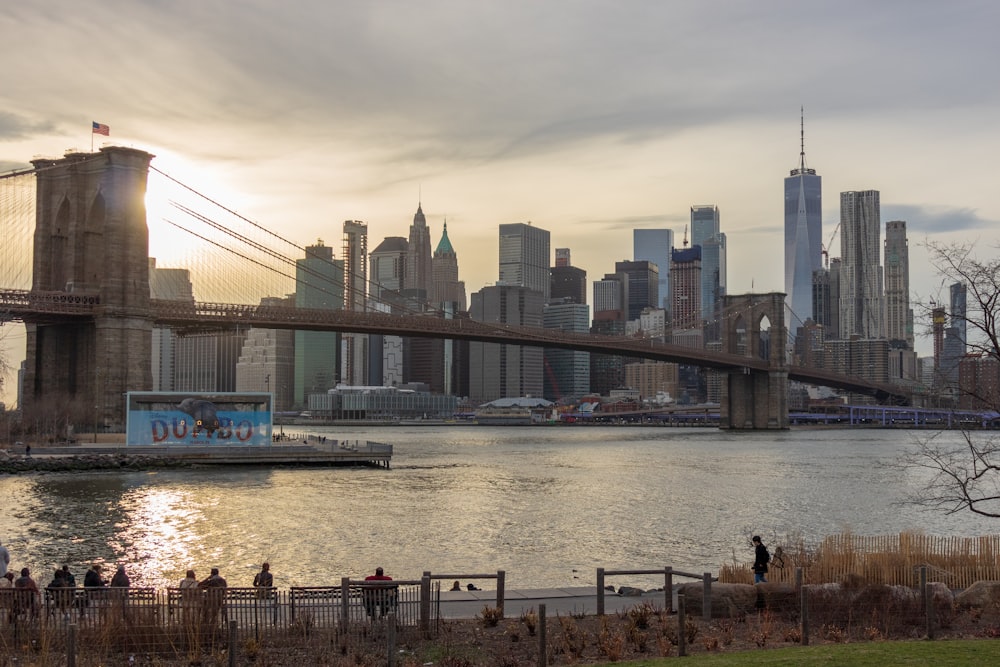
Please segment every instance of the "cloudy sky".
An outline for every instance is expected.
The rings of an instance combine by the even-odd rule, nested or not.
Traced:
[[[729,243],[729,292],[783,290],[782,231],[783,179],[799,160],[799,106],[805,106],[807,161],[824,179],[824,238],[837,223],[840,190],[880,189],[883,220],[906,219],[915,263],[925,240],[969,239],[994,244],[1000,215],[995,163],[1000,152],[999,3],[984,1],[664,1],[288,0],[39,0],[5,5],[0,24],[8,59],[0,74],[0,170],[22,166],[36,155],[57,156],[70,148],[90,149],[92,120],[110,125],[112,141],[150,151],[157,167],[304,246],[320,237],[339,249],[343,219],[368,222],[371,249],[385,236],[405,235],[420,198],[436,244],[445,218],[470,292],[497,279],[497,225],[529,221],[552,232],[552,247],[568,247],[592,280],[613,269],[614,260],[631,258],[631,229],[670,226],[680,238],[692,204],[717,204]],[[913,278],[914,293],[934,297],[940,287],[924,270]]]

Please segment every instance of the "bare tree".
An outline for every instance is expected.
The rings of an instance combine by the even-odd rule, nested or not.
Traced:
[[[969,511],[983,516],[1000,518],[1000,439],[988,432],[965,429],[960,442],[937,435],[924,439],[904,458],[903,465],[927,475],[922,489],[909,499],[918,505],[935,508],[950,513]],[[972,243],[941,244],[927,241],[930,263],[946,283],[964,283],[966,287],[966,312],[950,314],[966,323],[968,352],[988,362],[1000,378],[1000,257],[982,261],[976,255],[976,246]],[[959,382],[960,394],[972,398],[979,409],[996,411],[1000,406],[995,383],[989,382],[979,386]]]

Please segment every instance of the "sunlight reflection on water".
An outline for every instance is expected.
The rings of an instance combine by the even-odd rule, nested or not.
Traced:
[[[175,471],[32,475],[0,479],[0,540],[12,551],[12,567],[30,566],[41,583],[47,583],[51,569],[65,562],[80,576],[91,561],[124,562],[135,584],[175,585],[190,566],[202,577],[217,565],[232,585],[248,585],[261,560],[270,560],[278,586],[338,583],[341,576],[360,576],[381,564],[396,578],[417,578],[425,570],[454,573],[506,571],[510,588],[594,584],[595,568],[673,567],[692,572],[715,571],[724,562],[749,559],[748,534],[755,531],[770,540],[794,533],[812,541],[847,528],[859,534],[887,534],[909,529],[950,536],[994,533],[996,526],[968,514],[949,518],[898,505],[912,482],[909,474],[892,465],[914,436],[902,431],[804,431],[734,434],[705,429],[584,427],[494,429],[457,427],[390,427],[379,430],[315,429],[328,437],[378,440],[396,445],[392,469],[194,469]]]

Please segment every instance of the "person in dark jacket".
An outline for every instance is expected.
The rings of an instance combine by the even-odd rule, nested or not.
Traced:
[[[87,588],[98,588],[106,586],[106,583],[101,576],[102,566],[99,564],[94,564],[85,572],[84,585]]]
[[[767,583],[766,575],[768,571],[768,563],[770,559],[770,555],[767,549],[763,544],[760,536],[753,536],[752,541],[755,548],[755,560],[753,565],[754,579],[754,583]]]
[[[130,587],[130,579],[126,573],[124,565],[119,565],[110,583],[111,587],[126,588]]]

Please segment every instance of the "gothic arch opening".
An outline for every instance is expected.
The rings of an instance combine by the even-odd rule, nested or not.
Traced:
[[[85,222],[83,233],[83,250],[79,265],[81,270],[78,277],[82,282],[79,288],[95,290],[100,287],[101,277],[105,259],[104,231],[106,218],[106,202],[102,193],[98,192],[92,203]]]
[[[771,340],[771,320],[765,313],[759,320],[757,330],[757,356],[762,359],[766,360],[770,360]]]

